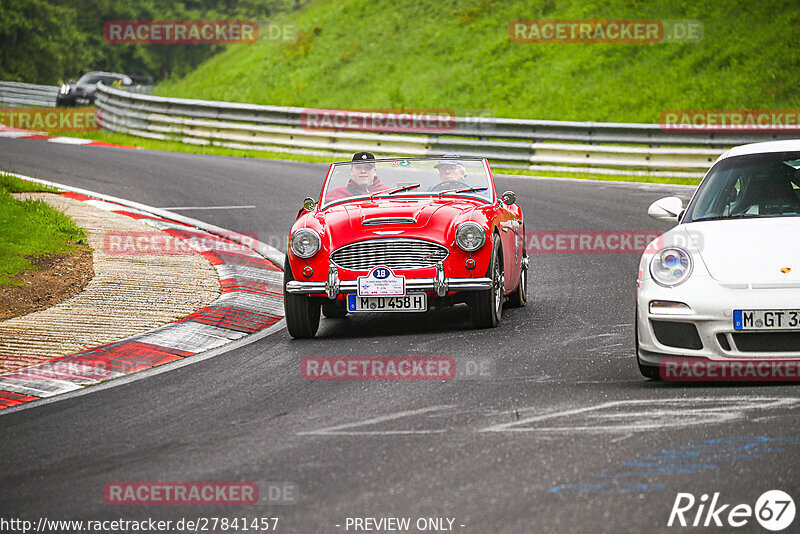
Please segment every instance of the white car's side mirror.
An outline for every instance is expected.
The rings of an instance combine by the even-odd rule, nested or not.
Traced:
[[[667,197],[655,201],[648,209],[648,215],[652,218],[658,220],[678,221],[679,216],[683,210],[683,201],[677,197]]]

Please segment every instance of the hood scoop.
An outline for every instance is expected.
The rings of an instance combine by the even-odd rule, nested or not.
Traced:
[[[362,221],[362,225],[366,226],[369,225],[385,225],[408,224],[414,224],[418,221],[411,217],[373,217]]]

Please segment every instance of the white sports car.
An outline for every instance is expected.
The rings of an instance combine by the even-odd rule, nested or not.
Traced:
[[[663,378],[663,362],[674,357],[704,359],[706,363],[800,358],[800,139],[737,146],[720,156],[703,180],[686,208],[677,196],[660,199],[651,205],[647,213],[655,219],[676,221],[678,225],[650,244],[641,258],[637,282],[636,343],[638,365],[643,375],[650,378]]]

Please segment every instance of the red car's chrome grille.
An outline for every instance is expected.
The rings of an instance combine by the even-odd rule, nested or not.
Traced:
[[[337,266],[351,270],[369,270],[376,266],[383,265],[395,270],[424,268],[435,266],[437,262],[442,261],[449,255],[448,249],[442,245],[418,239],[397,239],[375,239],[351,244],[340,248],[331,254],[331,259]]]

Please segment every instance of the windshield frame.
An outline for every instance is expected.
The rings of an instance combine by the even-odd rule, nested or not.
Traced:
[[[716,181],[722,177],[717,178],[717,173],[726,172],[730,166],[742,162],[741,168],[749,160],[767,159],[771,157],[773,162],[781,158],[785,161],[800,160],[800,150],[780,150],[767,152],[757,152],[727,157],[719,160],[713,165],[699,185],[686,208],[680,223],[685,224],[697,222],[705,222],[733,220],[771,219],[773,218],[800,217],[800,214],[772,215],[744,214],[744,216],[735,215],[694,218],[699,203],[703,200],[706,193],[716,194],[708,189],[717,186]]]
[[[498,198],[493,175],[486,158],[469,156],[461,157],[429,156],[415,157],[400,157],[378,158],[369,161],[376,163],[391,163],[399,160],[408,161],[437,161],[451,158],[455,161],[462,161],[481,162],[489,184],[488,190],[491,194],[491,200],[480,196],[472,192],[457,194],[453,191],[446,191],[448,195],[443,195],[439,192],[421,191],[417,189],[389,196],[388,191],[349,197],[332,201],[326,204],[322,204],[327,189],[335,167],[341,165],[349,165],[355,162],[350,160],[335,162],[330,164],[323,183],[317,202],[321,210],[353,201],[362,201],[366,199],[399,198],[405,199],[414,197],[421,198],[457,198],[462,197],[480,201],[491,205],[497,203]]]
[[[125,75],[112,73],[90,72],[81,76],[75,83],[76,86],[85,87],[85,86],[96,85],[101,82],[105,82],[113,78],[113,82],[120,81],[125,85],[128,85],[127,81],[129,78]],[[94,81],[81,81],[87,77],[91,77]]]

